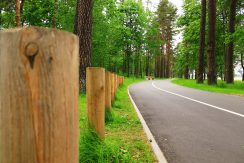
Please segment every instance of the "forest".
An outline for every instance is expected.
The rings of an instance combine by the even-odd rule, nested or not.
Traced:
[[[97,67],[103,67],[110,71],[129,77],[135,77],[154,76],[157,78],[171,78],[175,77],[196,79],[198,83],[202,83],[204,79],[208,79],[208,84],[216,84],[218,79],[224,80],[227,83],[234,83],[234,68],[238,63],[242,68],[242,80],[244,80],[244,53],[244,30],[243,23],[244,1],[238,0],[195,0],[183,0],[183,15],[177,15],[177,7],[167,0],[161,0],[155,11],[150,8],[151,1],[133,0],[44,0],[1,0],[0,5],[0,30],[4,29],[25,26],[35,26],[50,27],[72,32],[78,35],[80,39],[80,82],[81,88],[84,88],[86,74],[85,69],[90,66]],[[182,36],[181,42],[174,46],[174,36],[178,35],[180,32]]]

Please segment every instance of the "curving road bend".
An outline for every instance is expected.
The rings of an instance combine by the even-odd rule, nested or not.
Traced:
[[[147,81],[130,86],[129,91],[133,99],[141,113],[161,149],[169,163],[244,163],[244,97],[207,92],[180,86],[171,83],[170,80],[157,80],[153,81]]]

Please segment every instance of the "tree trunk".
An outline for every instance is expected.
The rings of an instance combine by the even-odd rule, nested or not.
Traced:
[[[243,70],[242,77],[242,81],[244,81],[244,63],[243,59],[244,61],[243,51],[241,51],[241,65]]]
[[[184,79],[189,79],[189,71],[188,64],[185,68],[184,73]]]
[[[159,56],[157,56],[157,77],[161,77],[160,73],[161,75],[161,57]]]
[[[167,60],[166,67],[166,77],[169,78],[170,76],[170,54],[171,52],[170,51],[171,47],[170,40],[167,40],[166,49]]]
[[[74,33],[78,35],[79,39],[79,46],[80,66],[79,71],[80,73],[80,90],[84,92],[85,92],[86,88],[86,68],[91,66],[91,42],[92,22],[92,0],[78,0],[77,2],[75,19],[74,32]]]
[[[21,23],[20,14],[20,0],[16,0],[16,25],[17,27],[21,27]]]
[[[55,0],[54,5],[54,10],[53,23],[53,28],[56,28],[57,27],[57,23],[58,11],[58,0]]]
[[[200,36],[200,44],[198,56],[198,64],[197,79],[197,83],[203,83],[204,79],[203,81],[204,65],[204,56],[205,40],[205,32],[206,16],[206,0],[201,0],[201,19]]]
[[[157,55],[155,58],[155,70],[154,74],[156,78],[158,74],[157,73],[158,68],[156,67],[158,67],[157,60]]]
[[[146,61],[146,76],[149,76],[149,52],[147,52]]]
[[[24,5],[25,0],[21,0],[20,9],[20,15],[23,15],[23,11]],[[22,27],[24,25],[24,21],[22,19],[21,23]]]
[[[162,61],[161,63],[162,58],[161,60],[162,56],[159,56],[158,67],[159,65],[159,73],[158,75],[161,79],[162,77]]]
[[[233,61],[234,45],[233,39],[231,37],[231,40],[228,45],[227,58],[227,68],[226,79],[226,83],[232,83],[234,82],[234,78]],[[231,0],[230,10],[229,23],[229,33],[232,34],[235,32],[235,24],[236,10],[237,0]]]
[[[165,61],[164,52],[164,45],[162,45],[161,48],[162,48],[161,51],[162,55],[161,53],[161,72],[160,77],[164,78],[165,77],[164,72],[165,72],[164,65],[164,59]]]
[[[224,70],[223,75],[224,73],[223,78],[223,80],[226,81],[225,77],[226,79],[227,65],[226,60],[227,56],[226,58],[227,54],[225,53],[227,53],[226,46],[225,42],[221,43],[223,44],[223,52],[224,56],[223,54],[224,64]],[[224,33],[223,33],[225,36],[226,32],[226,23],[227,25],[226,19],[227,15],[226,17],[227,13],[228,12],[224,10],[223,9],[221,13],[222,17],[222,29]]]
[[[216,0],[209,0],[208,6],[209,10],[208,22],[209,24],[208,29],[209,27],[208,36],[208,71],[208,84],[211,85],[216,84],[217,82],[216,72],[215,57],[215,36],[216,18]]]
[[[130,51],[127,56],[127,69],[128,77],[130,77],[130,53],[129,55]]]
[[[143,77],[143,72],[142,59],[140,55],[140,73],[142,79]]]
[[[204,77],[203,75],[205,81],[206,79],[206,70],[204,68]]]
[[[123,74],[126,74],[126,51],[123,55]]]

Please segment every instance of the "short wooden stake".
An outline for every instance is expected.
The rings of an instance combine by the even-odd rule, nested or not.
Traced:
[[[33,27],[14,29],[0,31],[0,163],[79,163],[79,118],[78,107],[79,85],[79,67],[78,44],[78,37],[70,33],[52,29]]]
[[[89,66],[86,70],[87,74],[86,79],[87,79],[86,83],[87,93],[87,101],[88,117],[89,125],[95,129],[100,138],[104,138],[105,134],[105,72],[104,68],[90,67]]]
[[[115,91],[115,95],[116,94],[118,86],[117,85],[117,74],[115,74],[114,86],[115,88],[114,87]]]
[[[109,71],[106,71],[105,82],[106,86],[105,84],[105,108],[109,110],[111,109],[111,78],[110,80],[111,76]]]
[[[115,90],[114,87],[115,89],[114,84],[114,80],[115,76],[114,73],[110,73],[111,77],[111,103],[113,103],[115,98]]]
[[[122,85],[122,76],[119,76],[119,85]]]

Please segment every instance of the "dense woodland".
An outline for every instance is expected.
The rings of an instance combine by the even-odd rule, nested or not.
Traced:
[[[80,82],[81,86],[85,86],[85,69],[89,66],[95,66],[104,67],[108,70],[130,77],[142,77],[150,75],[161,78],[178,77],[191,78],[196,78],[198,83],[202,83],[206,77],[209,84],[216,84],[218,77],[224,80],[228,83],[234,83],[233,67],[240,62],[244,71],[243,59],[244,43],[244,21],[243,17],[244,7],[244,1],[240,0],[183,0],[183,15],[177,15],[177,8],[167,0],[161,0],[156,10],[152,11],[150,8],[151,4],[150,0],[143,4],[142,0],[26,0],[1,0],[0,5],[0,29],[12,28],[18,26],[35,26],[52,27],[72,32],[78,35],[80,39]],[[181,32],[183,40],[173,47],[174,36]]]

